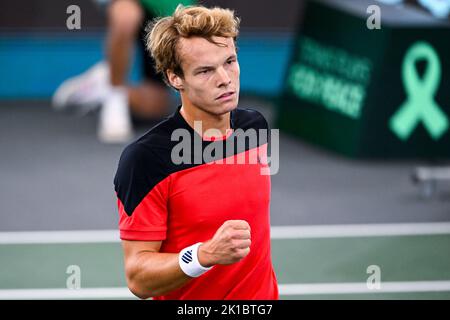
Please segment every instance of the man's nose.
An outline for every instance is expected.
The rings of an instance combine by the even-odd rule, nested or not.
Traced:
[[[222,67],[220,68],[218,68],[218,85],[219,87],[224,86],[226,86],[230,84],[231,83],[231,79],[229,76],[227,71]]]

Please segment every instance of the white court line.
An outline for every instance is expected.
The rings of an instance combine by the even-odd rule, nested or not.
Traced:
[[[49,243],[100,243],[119,242],[120,240],[118,230],[77,230],[75,231],[39,231],[21,232],[23,231],[15,232],[0,232],[0,244],[26,244]]]
[[[271,239],[277,239],[332,238],[351,237],[369,237],[392,236],[425,235],[450,234],[450,223],[446,222],[439,223],[404,223],[382,224],[360,224],[338,225],[321,225],[299,226],[275,226],[271,227]],[[0,244],[27,244],[50,243],[101,243],[120,242],[118,230],[82,230],[80,231],[60,231],[0,232]]]
[[[103,298],[116,299],[131,298],[136,297],[130,292],[128,288],[122,287],[116,288],[93,288],[65,289],[63,288],[59,289],[4,289],[0,290],[0,300],[35,300],[58,299],[98,299]]]
[[[450,281],[419,281],[415,282],[381,282],[381,289],[368,289],[366,283],[326,283],[304,284],[279,284],[279,291],[281,296],[296,295],[314,295],[337,294],[369,294],[392,293],[434,292],[450,292]],[[121,287],[116,288],[92,288],[70,289],[4,289],[0,290],[0,300],[14,300],[18,299],[29,300],[40,299],[38,300],[53,299],[98,299],[105,298],[114,299],[136,298],[127,288]]]
[[[313,238],[330,238],[353,237],[369,237],[392,236],[425,235],[446,234],[450,234],[450,223],[446,222],[438,223],[403,223],[381,224],[360,224],[338,225],[322,225],[300,226],[275,226],[271,228],[271,239],[290,239]]]
[[[279,285],[280,295],[312,295],[335,294],[364,294],[387,293],[427,292],[450,292],[450,281],[417,281],[415,282],[381,282],[380,289],[369,289],[366,283],[326,283],[304,284],[283,284]]]

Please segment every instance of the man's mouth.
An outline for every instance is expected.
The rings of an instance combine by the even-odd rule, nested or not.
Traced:
[[[217,96],[216,100],[225,99],[230,97],[234,95],[235,93],[234,91],[231,91],[224,93],[218,97]]]

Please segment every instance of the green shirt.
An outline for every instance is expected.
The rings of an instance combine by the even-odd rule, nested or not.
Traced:
[[[140,0],[140,1],[144,8],[152,13],[157,16],[167,16],[172,15],[174,11],[179,4],[186,6],[194,4],[196,2],[193,0]]]

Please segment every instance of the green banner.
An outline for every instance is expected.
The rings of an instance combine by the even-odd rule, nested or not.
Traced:
[[[309,0],[305,8],[303,24],[299,26],[296,42],[289,67],[286,73],[284,90],[278,110],[277,125],[280,129],[296,135],[304,140],[351,157],[378,158],[450,158],[450,132],[449,127],[450,103],[450,27],[436,25],[428,26],[382,24],[381,30],[367,28],[366,21],[368,15],[364,12],[358,15],[328,4],[324,1]]]

